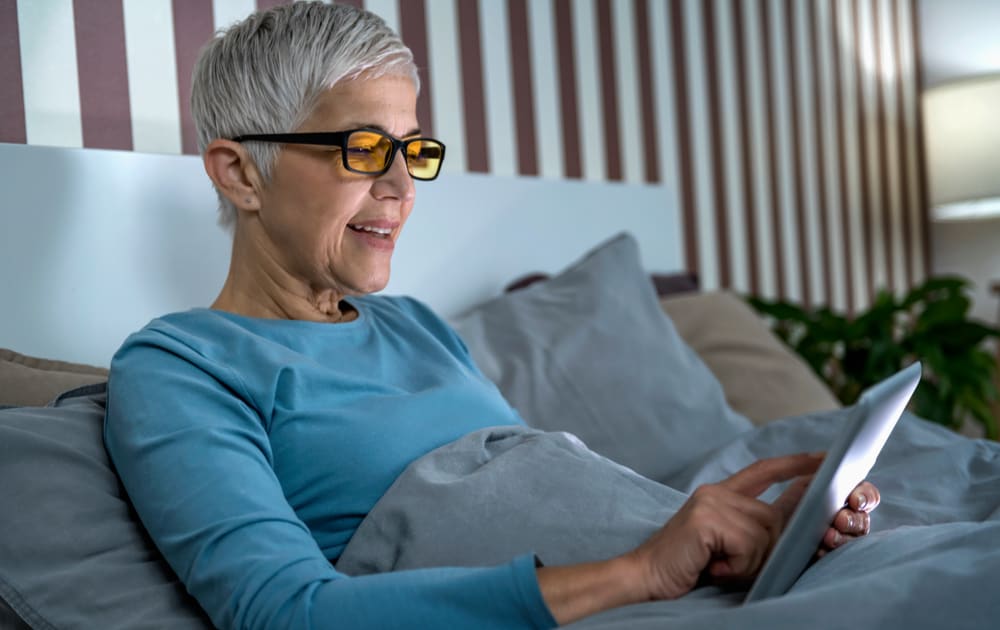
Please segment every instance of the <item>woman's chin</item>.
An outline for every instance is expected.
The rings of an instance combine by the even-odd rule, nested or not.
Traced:
[[[379,292],[387,287],[389,280],[389,273],[387,268],[384,272],[380,272],[374,273],[349,284],[350,290],[344,293],[347,295],[359,296]]]

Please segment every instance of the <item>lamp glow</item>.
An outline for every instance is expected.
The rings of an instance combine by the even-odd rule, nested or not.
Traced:
[[[939,221],[980,219],[1000,216],[1000,75],[990,75],[944,84],[927,90],[923,95],[924,131],[933,220]]]

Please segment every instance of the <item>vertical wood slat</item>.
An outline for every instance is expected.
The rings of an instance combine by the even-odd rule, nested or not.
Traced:
[[[648,7],[646,0],[633,0],[635,26],[637,34],[636,41],[636,56],[639,68],[638,72],[640,92],[644,162],[644,174],[646,183],[658,183],[660,179],[660,167],[658,154],[660,149],[657,145],[658,129],[653,90],[653,76],[651,54],[650,31],[651,26],[649,22]]]
[[[814,143],[817,178],[818,218],[821,229],[826,227],[830,209],[828,205],[827,189],[826,150],[822,141],[822,101],[823,93],[821,88],[822,78],[819,50],[819,15],[814,2],[805,3],[809,37],[817,48],[813,50],[811,68],[813,79],[812,87],[813,97],[813,116],[815,144]],[[834,303],[833,292],[833,271],[829,235],[827,238],[820,238],[825,304],[832,308]]]
[[[682,208],[686,269],[697,275],[700,271],[694,186],[692,127],[689,115],[688,100],[689,89],[686,67],[683,2],[670,2],[670,18],[676,122],[675,126],[678,137],[677,152],[678,156],[680,197]]]
[[[0,142],[15,143],[27,143],[23,88],[22,65],[16,0],[0,0],[0,85],[4,86],[0,93]]]
[[[580,129],[579,114],[576,100],[577,86],[574,36],[572,27],[573,21],[571,0],[555,0],[555,23],[559,65],[561,69],[559,76],[559,89],[564,151],[565,176],[569,178],[578,179],[583,177],[582,162],[580,151]]]
[[[530,38],[526,36],[529,32],[526,0],[507,0],[512,81],[513,85],[518,159],[518,173],[522,175],[538,175],[537,143],[535,137],[535,119],[532,69],[531,64]]]
[[[911,39],[913,48],[915,92],[916,152],[919,181],[917,204],[921,212],[921,231],[923,250],[923,275],[929,275],[933,266],[933,260],[930,242],[930,198],[928,192],[928,181],[924,159],[925,147],[922,125],[923,116],[922,111],[921,95],[923,91],[922,70],[919,52],[921,48],[919,32],[920,28],[917,0],[910,0],[910,17]]]
[[[125,150],[132,150],[133,145],[127,69],[123,7],[121,3],[105,2],[98,0],[73,0],[83,142],[84,147]]]
[[[867,132],[867,122],[865,113],[863,82],[864,70],[860,54],[861,38],[858,2],[849,2],[855,46],[855,77],[856,101],[855,105],[858,119],[858,128],[860,176],[862,224],[862,233],[865,259],[865,274],[866,284],[863,293],[871,300],[874,295],[874,268],[873,241],[871,231],[873,220],[870,195]]]
[[[256,0],[256,6],[258,11],[262,11],[291,2],[293,0]]]
[[[616,57],[610,0],[596,0],[597,34],[600,52],[599,56],[604,138],[603,148],[606,153],[606,178],[614,181],[621,181],[623,177],[621,151],[621,134],[618,120],[619,116],[616,69]]]
[[[459,30],[459,43],[461,70],[465,134],[467,146],[467,163],[469,172],[489,173],[489,148],[487,142],[485,102],[483,79],[483,66],[480,36],[479,2],[464,0],[455,0]]]
[[[905,269],[904,276],[907,290],[914,285],[912,270],[913,250],[911,216],[912,210],[910,195],[911,182],[907,166],[910,148],[905,113],[905,96],[903,87],[901,31],[902,25],[899,10],[900,0],[892,1],[893,43],[894,55],[897,66],[895,77],[897,132],[900,159],[898,164],[901,193],[902,223]]]
[[[849,195],[847,153],[847,133],[845,121],[845,111],[841,61],[842,57],[841,30],[837,4],[833,3],[831,7],[831,26],[833,41],[833,61],[835,113],[837,134],[839,145],[838,157],[839,183],[843,202],[840,211],[843,239],[843,253],[845,264],[844,271],[847,314],[851,317],[855,311],[854,260],[852,253],[852,239],[848,207],[850,203]]]
[[[750,71],[750,60],[746,50],[744,34],[744,0],[732,0],[732,10],[734,22],[734,43],[739,66],[735,72],[737,96],[740,105],[739,116],[739,124],[741,136],[742,183],[745,194],[745,224],[748,232],[747,236],[750,290],[752,295],[759,295],[761,290],[758,244],[759,235],[757,229],[756,184],[752,169],[752,152],[750,130],[750,106],[746,78]]]
[[[182,151],[186,154],[198,154],[198,149],[196,131],[190,108],[190,99],[192,80],[192,72],[200,49],[211,36],[214,29],[213,9],[211,3],[195,0],[172,0],[179,111],[181,116]]]
[[[719,283],[722,288],[729,288],[732,283],[731,274],[729,221],[723,156],[722,115],[720,103],[717,46],[715,36],[716,26],[714,1],[704,3],[703,25],[705,62],[707,71],[706,81],[707,85],[710,124],[708,125],[711,172],[714,191],[714,210],[716,230],[719,273]]]
[[[876,88],[876,108],[875,123],[877,127],[877,165],[880,184],[875,209],[882,219],[882,228],[883,262],[885,270],[886,287],[876,287],[877,291],[884,288],[894,294],[896,287],[893,286],[894,272],[894,243],[889,202],[890,185],[888,167],[888,126],[885,113],[886,106],[882,82],[886,70],[882,53],[881,21],[878,4],[880,0],[871,0],[873,43],[875,58]]]
[[[793,166],[792,186],[796,207],[795,211],[800,272],[799,274],[801,302],[806,308],[810,308],[812,304],[807,243],[805,200],[805,192],[803,188],[802,152],[799,123],[798,91],[796,87],[798,80],[797,52],[795,48],[794,7],[796,3],[789,3],[784,10],[784,30],[790,98],[790,130]]]
[[[434,78],[431,74],[428,50],[428,41],[425,4],[424,0],[399,0],[400,33],[403,40],[413,53],[414,61],[421,75],[421,88],[417,103],[417,115],[422,133],[432,137],[434,133],[433,124],[434,119],[431,98]]]
[[[762,40],[764,85],[764,105],[767,113],[766,120],[769,154],[768,170],[772,204],[771,211],[775,266],[775,277],[778,299],[787,299],[784,273],[785,263],[783,236],[781,228],[782,220],[780,209],[780,191],[777,166],[778,160],[776,141],[776,126],[774,102],[774,86],[771,43],[770,12],[768,8],[768,1],[759,3]]]

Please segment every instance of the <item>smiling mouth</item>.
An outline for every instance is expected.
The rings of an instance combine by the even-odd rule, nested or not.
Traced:
[[[347,226],[353,231],[365,234],[384,239],[389,239],[392,231],[391,229],[356,225],[350,224]]]

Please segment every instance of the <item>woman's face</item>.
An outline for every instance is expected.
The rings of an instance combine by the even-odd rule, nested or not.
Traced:
[[[332,290],[341,295],[366,294],[383,289],[389,280],[391,258],[395,243],[411,211],[415,195],[414,185],[401,154],[397,153],[389,171],[379,177],[348,172],[341,162],[340,149],[288,144],[280,151],[270,181],[261,192],[259,219],[266,235],[265,255],[273,256],[284,269],[307,283],[312,291]],[[379,128],[398,138],[405,138],[419,134],[416,116],[416,92],[411,79],[399,75],[346,81],[329,90],[321,97],[312,115],[296,132],[339,131],[364,127]]]

